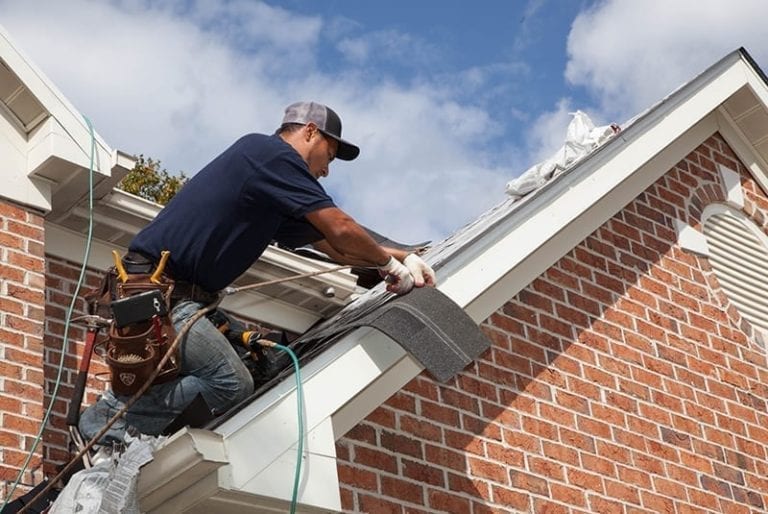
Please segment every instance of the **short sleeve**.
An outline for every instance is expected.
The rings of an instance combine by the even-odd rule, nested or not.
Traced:
[[[320,240],[324,238],[323,234],[318,230],[309,222],[305,219],[298,219],[288,218],[282,223],[275,236],[275,240],[283,245],[294,249]]]
[[[253,196],[253,201],[269,201],[282,215],[295,219],[301,219],[308,213],[322,208],[335,206],[334,202],[317,180],[310,173],[301,157],[295,151],[284,151],[262,165],[248,185],[252,190],[248,193]]]

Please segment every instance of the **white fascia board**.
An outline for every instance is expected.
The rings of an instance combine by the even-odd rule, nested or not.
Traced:
[[[404,360],[413,361],[399,344],[375,329],[361,328],[353,331],[341,341],[302,368],[305,424],[307,433],[306,458],[317,465],[304,468],[299,500],[302,504],[333,510],[339,508],[340,502],[338,486],[331,488],[317,486],[337,478],[328,475],[331,465],[335,468],[335,441],[341,437],[354,416],[348,412],[340,427],[332,417],[342,411],[352,398],[372,387],[382,374]],[[297,413],[295,377],[289,377],[237,413],[214,430],[223,437],[229,454],[231,483],[225,487],[238,491],[284,499],[290,497],[291,489],[262,479],[269,476],[288,483],[290,463],[295,464],[297,445]],[[358,422],[370,412],[360,405]],[[406,368],[409,372],[418,369],[418,365],[412,364]],[[269,445],[253,444],[254,441],[269,441]],[[401,377],[399,385],[413,377]]]
[[[464,308],[475,321],[482,321],[619,210],[717,129],[716,115],[710,113],[745,83],[743,70],[748,66],[740,59],[730,63],[714,77],[654,112],[616,136],[621,141],[614,141],[601,152],[590,157],[575,172],[561,177],[538,192],[539,198],[534,198],[520,210],[532,212],[515,213],[516,226],[505,234],[486,243],[486,249],[469,262],[455,263],[455,272],[442,278],[440,290]]]
[[[50,117],[37,127],[29,138],[28,147],[27,174],[33,176],[43,170],[45,165],[53,158],[57,158],[70,164],[74,171],[78,169],[88,172],[90,165],[90,146],[88,153],[83,153],[82,147],[62,125],[58,119]],[[112,151],[104,146],[96,145],[94,155],[94,173],[110,177],[111,173]]]
[[[155,218],[162,209],[162,205],[153,202],[116,188],[113,188],[111,192],[101,199],[100,203],[109,207],[131,215],[137,217],[136,232],[137,232],[150,221]]]
[[[304,505],[310,505],[335,512],[341,510],[335,440],[330,420],[326,418],[306,434],[303,454],[299,457],[297,444],[288,448],[271,462],[269,466],[254,476],[247,482],[238,487],[238,491],[262,496],[266,494],[272,497],[288,501],[292,497],[294,481],[289,479],[295,476],[297,459],[301,457],[303,470],[298,499]],[[232,467],[230,471],[234,472],[236,468]],[[290,426],[285,428],[290,432]]]
[[[51,209],[51,183],[44,180],[31,180],[27,173],[27,141],[13,125],[6,123],[4,118],[0,115],[0,169],[3,179],[3,184],[0,190],[0,196],[17,203],[31,207],[45,213]]]

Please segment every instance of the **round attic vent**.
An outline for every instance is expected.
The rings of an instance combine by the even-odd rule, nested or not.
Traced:
[[[754,327],[768,334],[768,252],[768,238],[757,225],[741,212],[721,204],[711,204],[705,210],[703,216],[703,231],[707,240],[711,265],[724,291],[740,314]]]

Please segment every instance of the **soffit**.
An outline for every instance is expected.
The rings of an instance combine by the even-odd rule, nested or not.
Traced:
[[[0,59],[0,102],[7,110],[23,130],[27,134],[48,116],[48,112],[32,93],[2,59]]]
[[[755,151],[764,161],[768,162],[768,110],[756,95],[752,88],[748,86],[744,86],[735,94],[722,104],[724,108],[745,139],[751,144]]]

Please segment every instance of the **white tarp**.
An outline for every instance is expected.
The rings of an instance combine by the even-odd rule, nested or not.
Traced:
[[[575,164],[620,131],[619,125],[613,124],[599,127],[595,127],[589,116],[579,110],[571,114],[573,118],[568,127],[564,145],[553,155],[548,159],[531,167],[518,177],[512,180],[506,184],[506,193],[511,196],[519,198],[539,188],[552,178],[558,175]]]
[[[84,514],[139,514],[140,511],[137,498],[136,488],[139,471],[142,466],[152,460],[154,451],[165,438],[158,438],[143,435],[131,441],[124,453],[117,459],[106,459],[91,467],[75,474],[63,489],[50,509],[48,514],[69,514],[73,513]]]

